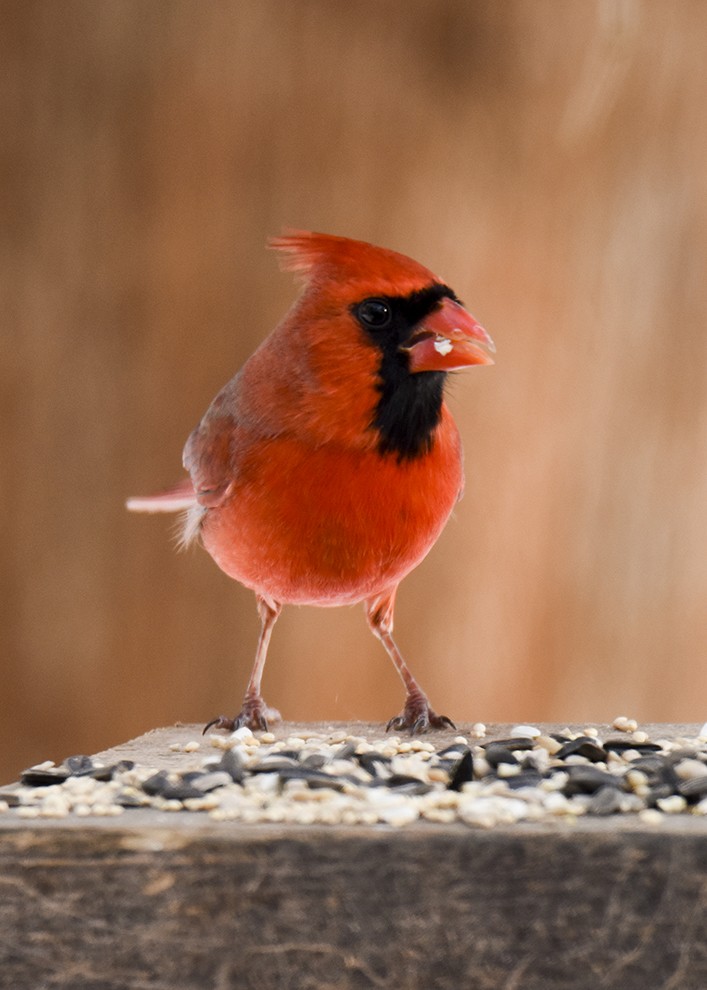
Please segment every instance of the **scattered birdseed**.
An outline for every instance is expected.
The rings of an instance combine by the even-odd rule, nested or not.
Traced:
[[[635,815],[647,825],[663,822],[667,815],[707,815],[707,737],[652,740],[628,718],[615,719],[612,728],[624,736],[604,738],[594,727],[546,735],[534,726],[516,725],[507,738],[486,739],[486,726],[477,725],[439,750],[428,740],[392,736],[372,740],[343,731],[295,733],[281,740],[267,731],[256,737],[248,728],[209,738],[210,751],[177,770],[138,765],[126,759],[108,766],[89,756],[72,756],[59,765],[47,760],[24,771],[18,784],[0,791],[0,814],[25,819],[112,816],[146,808],[175,813],[200,814],[221,822],[384,826],[400,828],[421,820],[439,825],[461,822],[478,829],[525,822],[558,821],[569,824],[584,816]],[[196,741],[169,745],[169,751],[195,755],[201,746]]]

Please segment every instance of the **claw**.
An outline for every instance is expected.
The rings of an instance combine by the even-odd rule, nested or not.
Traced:
[[[256,710],[249,714],[244,711],[237,719],[238,727],[245,725],[252,730],[257,730],[268,731],[268,723],[262,710]]]
[[[400,714],[390,719],[386,726],[386,733],[392,729],[398,730],[409,729],[411,735],[423,733],[432,729],[442,729],[446,728],[457,729],[450,717],[436,714],[430,707],[426,699],[408,698],[404,709]]]
[[[265,705],[260,698],[259,702],[245,702],[243,708],[239,714],[232,718],[221,715],[213,719],[204,727],[202,735],[211,729],[219,730],[221,729],[231,732],[243,727],[247,727],[254,731],[260,730],[267,731],[268,725],[265,715]]]
[[[202,732],[203,735],[212,728],[226,730],[230,732],[234,731],[236,727],[236,719],[231,719],[223,715],[221,715],[216,717],[206,724]]]

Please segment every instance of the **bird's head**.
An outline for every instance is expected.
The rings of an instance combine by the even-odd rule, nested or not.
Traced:
[[[300,275],[316,300],[318,311],[331,319],[344,317],[354,320],[367,339],[410,374],[435,371],[447,372],[475,365],[493,365],[494,345],[489,335],[464,307],[451,288],[429,270],[409,257],[363,242],[331,235],[297,231],[273,238],[269,244],[282,253],[282,267]]]
[[[271,246],[282,252],[282,266],[298,274],[306,287],[284,324],[298,336],[309,379],[317,382],[317,414],[323,422],[326,395],[333,405],[327,424],[339,421],[338,432],[374,444],[382,454],[392,453],[400,460],[414,459],[432,449],[443,412],[443,387],[447,372],[471,366],[492,364],[493,344],[488,334],[468,312],[446,284],[426,268],[406,256],[359,241],[320,233],[292,232],[271,240]]]

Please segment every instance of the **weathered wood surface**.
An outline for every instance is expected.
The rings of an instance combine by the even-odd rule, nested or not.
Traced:
[[[601,987],[643,990],[704,990],[707,983],[707,821],[693,816],[669,816],[660,828],[647,827],[631,816],[544,825],[523,824],[483,831],[462,826],[286,827],[213,822],[201,815],[134,810],[117,819],[24,821],[0,815],[0,986],[18,988],[222,990],[229,987],[264,988],[459,988],[535,990],[593,990]],[[169,741],[196,738],[195,726],[155,732],[104,754],[108,757],[128,757],[158,766],[183,766],[186,755],[168,751]],[[353,732],[381,736],[380,726],[356,725]],[[664,736],[676,727],[647,728]]]

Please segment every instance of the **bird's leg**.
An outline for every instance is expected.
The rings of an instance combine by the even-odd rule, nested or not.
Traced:
[[[261,694],[261,681],[271,634],[281,610],[281,604],[258,595],[256,597],[258,611],[261,619],[261,628],[254,662],[240,713],[232,719],[222,715],[214,719],[205,726],[204,733],[211,728],[233,731],[244,726],[254,730],[267,730],[268,726],[266,716],[279,718],[279,713],[267,708],[266,704]]]
[[[412,734],[426,731],[431,728],[455,728],[454,724],[448,717],[437,715],[431,708],[427,698],[408,668],[392,636],[394,603],[396,588],[391,591],[368,600],[365,604],[367,617],[371,630],[380,639],[403,682],[406,692],[406,701],[402,712],[388,721],[386,731],[393,729],[399,730],[407,728]]]

